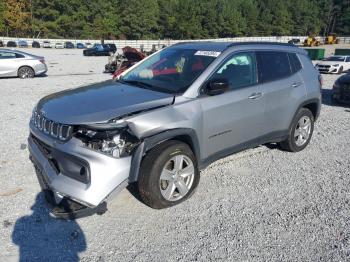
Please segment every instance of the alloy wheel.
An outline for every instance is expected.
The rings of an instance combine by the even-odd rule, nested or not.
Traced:
[[[193,184],[195,174],[195,170],[194,165],[191,159],[185,155],[176,155],[169,160],[165,165],[162,171],[160,178],[159,184],[161,193],[164,198],[169,201],[177,201],[181,199],[187,195],[191,188]]]
[[[303,116],[298,122],[295,129],[294,133],[294,137],[296,145],[299,147],[303,146],[308,140],[311,134],[312,125],[311,123],[311,119],[307,116]]]
[[[32,78],[34,77],[34,73],[32,69],[30,68],[24,67],[26,68],[21,68],[19,76],[21,76],[19,77],[23,79],[26,78]]]

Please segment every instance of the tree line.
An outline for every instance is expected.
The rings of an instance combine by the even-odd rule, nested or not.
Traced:
[[[324,35],[334,32],[340,35],[350,35],[350,0],[205,0],[0,0],[0,34],[13,37],[54,38],[115,39],[193,39],[216,38],[247,36],[263,36],[302,35],[313,34]]]

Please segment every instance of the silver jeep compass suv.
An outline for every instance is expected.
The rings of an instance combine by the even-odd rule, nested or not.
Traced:
[[[124,72],[117,81],[109,81],[50,95],[40,100],[34,109],[30,125],[29,147],[30,157],[36,168],[38,179],[50,203],[54,205],[53,212],[56,216],[69,217],[78,217],[91,212],[103,213],[106,209],[106,200],[129,184],[137,181],[139,193],[143,201],[151,207],[159,209],[169,207],[184,201],[191,196],[199,182],[199,171],[213,162],[230,154],[265,143],[276,142],[285,150],[296,152],[305,148],[310,141],[321,106],[321,87],[319,74],[312,64],[305,51],[291,45],[270,43],[248,43],[190,42],[173,45],[156,53]]]

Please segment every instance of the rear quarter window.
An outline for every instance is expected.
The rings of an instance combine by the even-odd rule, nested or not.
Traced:
[[[16,55],[15,53],[16,58],[24,58],[25,56],[21,54],[16,53]]]
[[[257,51],[258,73],[258,79],[259,83],[264,83],[269,82],[287,77],[292,74],[288,56],[288,53],[284,52],[268,51]]]
[[[300,61],[298,57],[295,53],[290,53],[288,54],[291,68],[293,74],[301,70],[302,68],[301,62]]]

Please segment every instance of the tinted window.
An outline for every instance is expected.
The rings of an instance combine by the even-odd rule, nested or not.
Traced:
[[[252,85],[256,83],[256,64],[255,55],[252,53],[240,53],[234,55],[227,60],[212,77],[212,79],[218,78],[219,79],[228,79],[230,86],[230,88],[234,89]]]
[[[16,58],[16,54],[11,52],[0,52],[0,59],[11,59]]]
[[[287,53],[286,52],[264,51],[257,52],[258,68],[258,73],[259,83],[263,83],[287,77],[291,74],[291,70]]]
[[[346,62],[350,62],[350,57],[347,57],[346,60]]]
[[[295,53],[290,53],[288,54],[291,67],[292,73],[295,73],[302,69],[302,66],[298,57]]]

